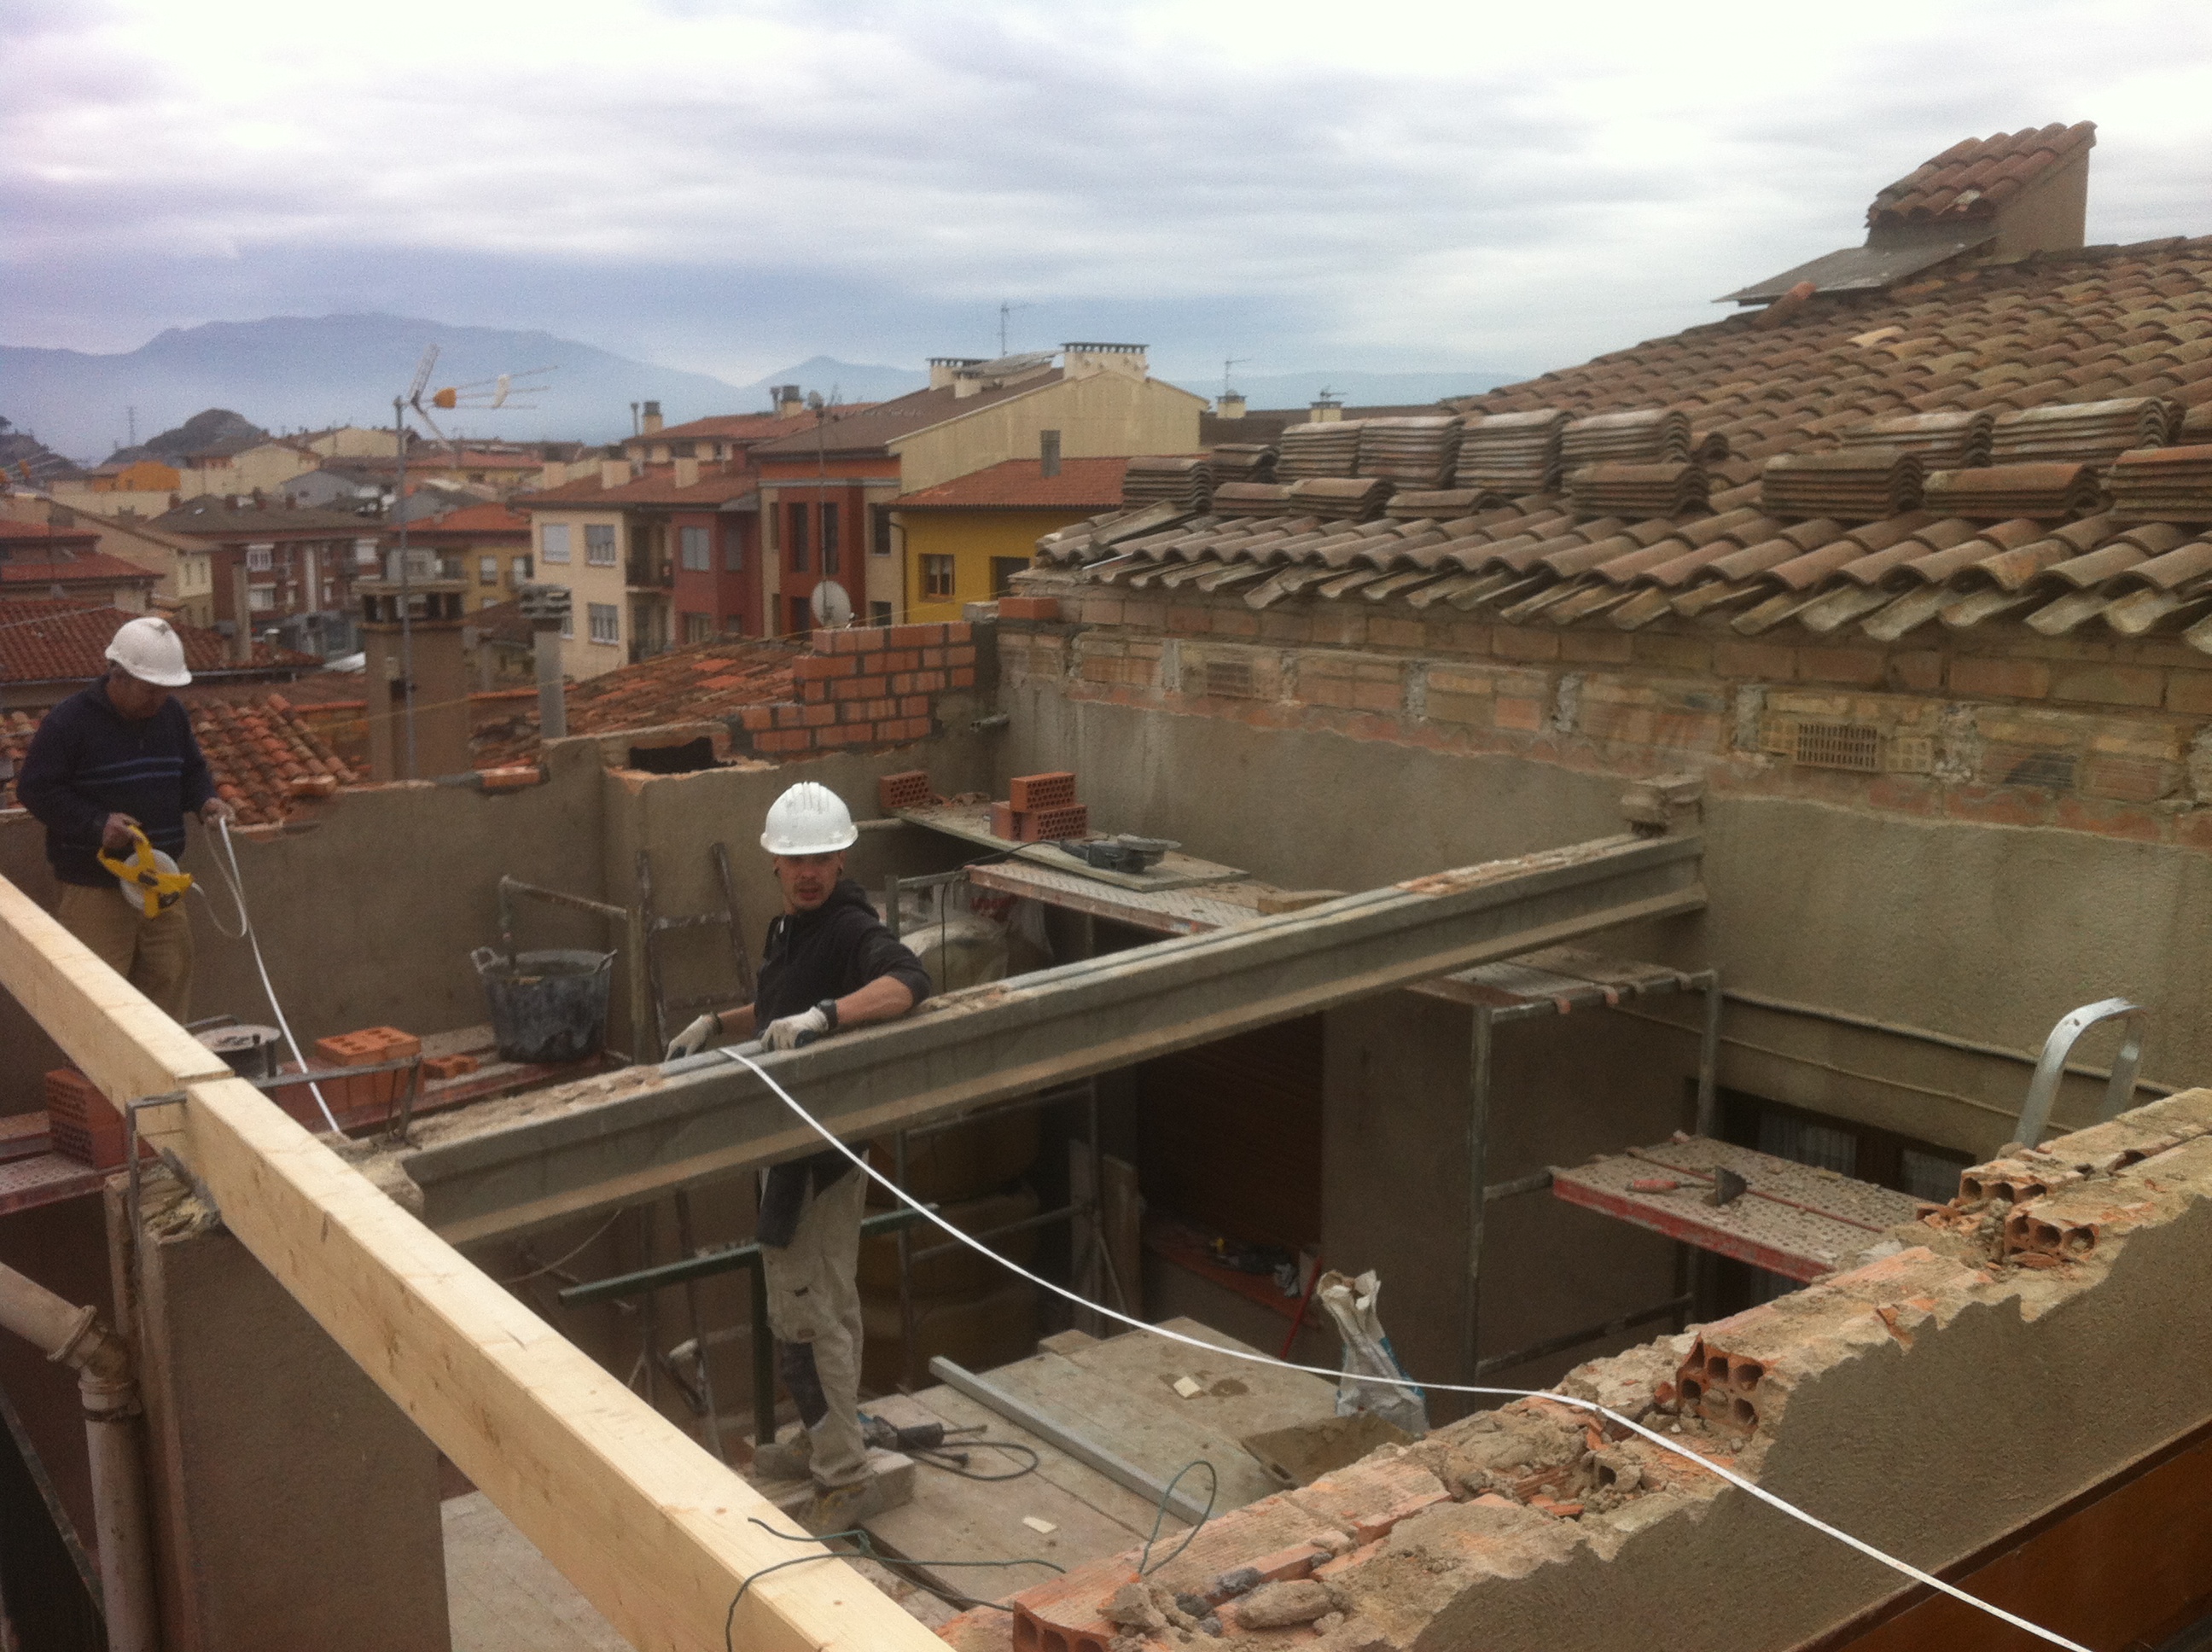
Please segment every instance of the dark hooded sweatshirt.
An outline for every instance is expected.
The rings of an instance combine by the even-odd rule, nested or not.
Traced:
[[[907,985],[918,1005],[931,992],[930,978],[913,952],[890,934],[856,882],[842,878],[822,906],[811,911],[779,914],[769,925],[755,1000],[757,1036],[773,1021],[806,1011],[825,999],[841,999],[886,975]],[[841,1152],[826,1149],[819,1154],[769,1169],[763,1187],[757,1236],[763,1243],[787,1246],[793,1234],[808,1191],[828,1187],[854,1168]]]
[[[98,859],[105,823],[110,813],[129,814],[141,822],[153,847],[180,859],[185,847],[185,814],[197,812],[216,791],[182,704],[172,696],[147,720],[126,720],[109,701],[104,677],[48,711],[34,733],[15,787],[20,800],[46,828],[46,853],[58,882],[97,887],[114,881]]]

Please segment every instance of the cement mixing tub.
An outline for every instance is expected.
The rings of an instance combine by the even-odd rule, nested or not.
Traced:
[[[596,1055],[603,1048],[606,1030],[613,953],[570,950],[523,951],[509,957],[485,946],[471,955],[485,990],[499,1054],[506,1060],[532,1064],[575,1061]]]

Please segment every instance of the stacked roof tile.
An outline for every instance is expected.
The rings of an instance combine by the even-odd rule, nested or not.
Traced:
[[[2212,521],[2212,444],[2132,452],[2122,454],[2107,473],[2115,519],[2130,524],[2169,520]]]
[[[1371,418],[1361,422],[1356,472],[1362,477],[1386,478],[1402,485],[1434,489],[1449,486],[1455,472],[1463,422],[1457,415]]]
[[[1278,479],[1287,482],[1312,477],[1348,478],[1357,475],[1364,424],[1359,421],[1336,420],[1291,426],[1281,434],[1275,470]]]
[[[1848,426],[1838,433],[1838,441],[1844,448],[1874,446],[1893,448],[1916,455],[1926,469],[1966,468],[1989,464],[1994,414],[1984,410],[1899,414]]]
[[[1560,433],[1560,463],[1570,471],[1582,465],[1607,461],[1654,465],[1688,459],[1692,441],[1687,416],[1677,409],[1648,409],[1636,411],[1594,415],[1569,422]]]
[[[1540,407],[1470,416],[1463,427],[1455,482],[1460,488],[1486,489],[1512,494],[1556,489],[1560,477],[1562,434],[1570,415],[1554,407]]]
[[[1869,209],[1869,227],[1941,222],[1990,216],[2003,204],[2056,167],[2094,143],[2095,123],[2081,122],[2070,126],[2055,123],[2043,128],[1963,140],[1879,192]]]
[[[726,720],[744,707],[788,700],[793,697],[791,662],[801,651],[790,646],[759,640],[725,639],[678,648],[573,685],[567,691],[567,721],[570,735],[608,734],[678,723]],[[478,768],[531,760],[538,750],[538,726],[535,700],[517,699],[508,719],[479,724],[471,737],[471,760]]]
[[[1703,509],[1708,495],[1708,477],[1702,465],[1679,459],[1660,463],[1600,462],[1583,465],[1569,471],[1565,487],[1573,509],[1577,517],[1683,515]]]
[[[1121,489],[1122,501],[1128,506],[1166,501],[1193,510],[1205,509],[1213,488],[1213,472],[1206,457],[1200,455],[1133,457],[1127,463]]]
[[[2082,463],[2029,462],[1929,472],[1924,479],[1923,502],[1929,510],[1965,518],[1993,521],[2021,517],[2067,519],[2092,514],[2102,501],[2103,488],[2094,466]]]
[[[1768,510],[1779,516],[1830,517],[1849,521],[1866,521],[1896,515],[1917,506],[1924,478],[1922,463],[1917,454],[1894,447],[1864,446],[1782,454],[1767,460],[1761,475],[1762,502]]]
[[[2099,402],[2029,407],[1998,416],[1992,427],[1990,452],[1992,461],[2047,459],[2109,463],[2124,451],[2168,445],[2179,433],[2183,409],[2154,398],[2129,398]]]
[[[1279,452],[1273,443],[1217,444],[1209,452],[1210,465],[1216,481],[1263,482],[1272,480]]]

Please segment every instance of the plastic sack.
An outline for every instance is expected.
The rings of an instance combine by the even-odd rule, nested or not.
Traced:
[[[1379,1321],[1379,1278],[1372,1270],[1352,1278],[1332,1270],[1322,1276],[1315,1293],[1334,1322],[1343,1347],[1341,1374],[1336,1394],[1335,1412],[1341,1417],[1365,1411],[1418,1437],[1429,1430],[1424,1393],[1411,1383]],[[1375,1382],[1377,1377],[1398,1381]]]

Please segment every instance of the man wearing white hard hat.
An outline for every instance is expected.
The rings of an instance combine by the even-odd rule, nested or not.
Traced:
[[[771,1168],[763,1179],[757,1231],[781,1371],[804,1425],[789,1442],[759,1442],[754,1466],[767,1479],[813,1479],[817,1497],[803,1519],[816,1529],[845,1528],[882,1507],[882,1497],[867,1466],[858,1409],[863,1324],[856,1276],[866,1180],[844,1155],[827,1149],[805,1159]],[[694,1054],[720,1037],[758,1039],[771,1049],[786,1050],[853,1026],[900,1017],[928,994],[932,983],[915,956],[890,933],[857,884],[843,876],[846,853],[859,837],[845,804],[823,785],[803,781],[788,788],[770,808],[761,840],[782,892],[785,910],[770,923],[753,1003],[696,1019],[671,1042],[667,1059]]]
[[[99,858],[131,853],[137,832],[172,862],[185,851],[185,815],[196,814],[209,826],[234,812],[218,796],[183,707],[168,691],[191,683],[181,641],[166,620],[142,616],[120,626],[106,652],[107,674],[46,714],[33,737],[15,787],[21,801],[46,828],[46,853],[60,890],[55,914],[64,926],[168,1014],[181,1021],[188,1011],[193,945],[183,902],[172,900],[150,916]]]

